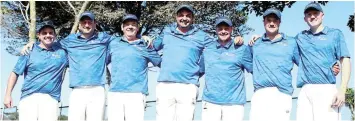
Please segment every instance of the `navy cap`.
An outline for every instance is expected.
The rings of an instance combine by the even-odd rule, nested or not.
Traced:
[[[306,10],[312,9],[317,10],[321,12],[323,12],[323,11],[319,3],[316,3],[312,2],[310,3],[305,7],[304,12],[305,13],[308,11]]]
[[[127,20],[134,20],[138,22],[138,17],[137,19],[136,15],[130,14],[128,14],[124,16],[122,20],[122,23]]]
[[[52,28],[54,31],[55,29],[53,23],[50,21],[46,22],[43,22],[43,24],[40,24],[37,28],[36,32],[38,33],[43,29],[47,27]]]
[[[216,27],[217,26],[222,23],[225,23],[229,26],[233,26],[232,21],[228,18],[223,16],[218,18],[217,19],[215,23]]]
[[[263,16],[264,17],[265,17],[271,14],[275,14],[280,20],[281,18],[281,13],[278,9],[272,8],[267,9],[264,13]]]
[[[88,11],[83,12],[80,16],[80,20],[79,18],[80,21],[84,16],[85,18],[85,16],[90,18],[91,20],[95,20],[95,16],[92,12]]]
[[[188,5],[180,5],[175,11],[176,14],[181,10],[183,9],[188,10],[192,12],[192,14],[195,14],[195,12],[192,6]]]

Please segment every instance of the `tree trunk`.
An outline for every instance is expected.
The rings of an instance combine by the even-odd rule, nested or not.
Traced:
[[[36,41],[36,36],[35,38],[36,32],[36,5],[34,0],[30,0],[29,2],[30,6],[30,24],[29,37],[29,41]]]
[[[74,24],[70,33],[73,34],[71,33],[76,33],[79,21],[80,17],[80,16],[87,8],[90,4],[91,1],[85,1],[81,8],[81,9],[77,15],[76,16]]]

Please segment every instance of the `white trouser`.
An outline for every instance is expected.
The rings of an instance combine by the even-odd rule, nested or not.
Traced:
[[[71,93],[70,96],[69,102],[68,117],[68,121],[102,121],[103,119],[104,108],[105,102],[105,91],[104,87],[100,86],[88,86],[86,87],[82,87],[74,88]]]
[[[203,101],[202,104],[203,109],[202,110],[202,121],[239,121],[243,121],[244,113],[244,106],[242,105],[220,105],[207,102]]]
[[[113,92],[108,92],[108,98],[107,102],[108,104],[107,111],[108,117],[108,121],[144,121],[145,101],[145,95],[141,93],[131,93]]]
[[[337,93],[337,89],[335,84],[305,84],[301,89],[298,97],[297,108],[297,112],[296,117],[298,121],[334,121],[341,120],[341,115],[339,111],[339,108],[331,108],[332,102],[333,99],[335,94]]]
[[[164,82],[160,82],[157,84],[156,91],[156,95],[157,99],[156,104],[156,117],[157,121],[192,121],[193,119],[195,107],[196,100],[198,92],[198,88],[196,85],[192,84],[174,83]]]
[[[286,94],[281,92],[275,87],[266,87],[268,88],[263,88],[256,91],[253,95],[251,100],[250,119],[252,121],[288,121],[290,120],[290,116],[292,105],[292,96]]]
[[[22,99],[19,103],[19,121],[57,121],[58,115],[58,101],[52,97],[48,94],[38,93],[34,93]]]

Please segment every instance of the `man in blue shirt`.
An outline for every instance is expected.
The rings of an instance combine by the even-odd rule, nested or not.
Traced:
[[[250,51],[248,47],[244,45],[234,45],[232,41],[231,35],[233,30],[232,26],[232,22],[229,18],[225,17],[219,17],[216,21],[216,31],[219,39],[207,44],[203,52],[203,60],[201,60],[201,72],[205,74],[205,88],[204,86],[202,101],[203,99],[202,110],[202,121],[242,121],[244,116],[244,105],[246,102],[246,95],[244,83],[244,68],[249,72],[253,71],[252,70],[252,59]]]
[[[105,101],[105,93],[104,86],[106,78],[105,65],[107,53],[107,49],[110,42],[113,38],[109,35],[105,33],[96,31],[96,22],[94,14],[91,12],[86,11],[80,15],[79,28],[80,33],[71,34],[62,40],[57,43],[57,45],[62,47],[68,54],[69,62],[70,78],[70,82],[69,86],[73,89],[70,95],[69,99],[68,120],[71,121],[81,121],[85,120],[90,121],[96,121],[103,120],[104,107]],[[23,48],[31,48],[30,45],[34,45],[30,43]]]
[[[109,46],[108,59],[108,64],[111,64],[111,80],[110,87],[107,100],[108,104],[107,112],[108,116],[108,121],[144,121],[145,102],[145,98],[148,93],[148,79],[147,75],[148,69],[148,63],[151,62],[155,66],[159,65],[161,61],[160,55],[152,48],[146,48],[147,44],[144,41],[137,37],[137,33],[139,29],[138,24],[138,18],[132,14],[128,14],[123,17],[123,21],[121,26],[123,33],[123,37],[120,37],[110,42]]]
[[[156,115],[157,121],[192,121],[193,119],[194,112],[199,83],[198,81],[200,68],[199,63],[200,57],[205,44],[207,41],[211,41],[206,33],[194,26],[193,25],[194,9],[188,5],[181,5],[175,10],[176,16],[176,23],[171,24],[164,28],[164,29],[158,38],[154,41],[153,45],[156,50],[163,50],[162,60],[160,74],[158,78],[158,83],[156,89],[156,96],[157,100],[156,109]]]
[[[302,121],[308,121],[315,120],[313,121],[330,120],[334,121],[337,120],[341,120],[339,110],[345,101],[345,94],[350,76],[350,55],[348,51],[344,36],[340,30],[327,27],[322,25],[324,14],[320,4],[312,2],[305,7],[304,12],[304,19],[310,28],[309,30],[304,30],[296,36],[301,58],[299,66],[297,83],[297,87],[302,89],[301,90],[298,97],[297,112],[297,120]],[[342,68],[341,85],[339,91],[336,87],[336,77],[332,72],[331,67],[339,60]]]
[[[61,87],[63,80],[63,73],[64,69],[68,66],[68,61],[66,52],[62,49],[54,45],[53,44],[56,38],[55,30],[52,24],[45,24],[37,30],[37,35],[39,42],[34,44],[34,49],[27,55],[20,56],[18,61],[13,71],[10,75],[8,82],[4,103],[6,108],[12,107],[13,105],[11,93],[17,81],[19,75],[24,75],[24,82],[21,91],[22,92],[21,97],[18,108],[19,108],[19,121],[56,121],[58,117],[57,110],[60,99],[61,93]]]
[[[70,87],[73,88],[69,100],[68,121],[82,121],[86,119],[88,121],[94,121],[103,120],[103,116],[105,100],[105,91],[104,86],[106,78],[105,65],[108,45],[112,38],[111,36],[105,33],[96,31],[96,23],[94,14],[90,12],[85,12],[81,14],[79,24],[79,33],[71,34],[62,40],[61,39],[60,44],[68,53],[69,58],[70,82]]]
[[[292,105],[292,94],[293,92],[291,71],[294,65],[294,64],[298,65],[299,59],[299,53],[295,39],[284,34],[279,32],[279,29],[281,21],[281,13],[278,9],[270,8],[265,11],[263,15],[263,20],[266,33],[253,44],[255,45],[251,47],[251,51],[253,58],[253,80],[255,93],[253,95],[251,101],[250,120],[257,121],[263,120],[272,121],[270,120],[284,121],[289,120],[290,113]]]
[[[193,120],[195,105],[198,92],[199,80],[198,82],[199,74],[199,61],[203,50],[206,44],[212,41],[211,37],[197,27],[193,25],[193,20],[195,13],[192,7],[188,5],[180,5],[175,11],[176,22],[165,27],[160,35],[153,43],[154,48],[158,51],[162,49],[163,53],[160,74],[158,78],[158,83],[156,89],[157,105],[156,109],[158,121],[170,121],[174,120],[181,121],[189,121]],[[235,43],[241,43],[241,37],[239,36],[235,38]]]

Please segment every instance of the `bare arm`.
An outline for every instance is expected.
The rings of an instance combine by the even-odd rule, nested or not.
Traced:
[[[17,74],[13,72],[12,71],[9,77],[6,91],[5,95],[4,104],[6,108],[9,108],[13,106],[11,93],[12,93],[14,86],[15,86],[18,79],[18,74]]]
[[[345,93],[346,91],[349,80],[350,80],[351,68],[350,58],[343,58],[340,60],[341,66],[341,73],[342,71],[341,80],[341,87],[340,91],[344,92]]]
[[[341,58],[340,60],[341,66],[342,64],[341,69],[342,74],[341,77],[341,86],[336,95],[334,96],[333,101],[332,107],[340,107],[344,104],[345,100],[345,95],[347,87],[350,77],[351,71],[350,58]]]

